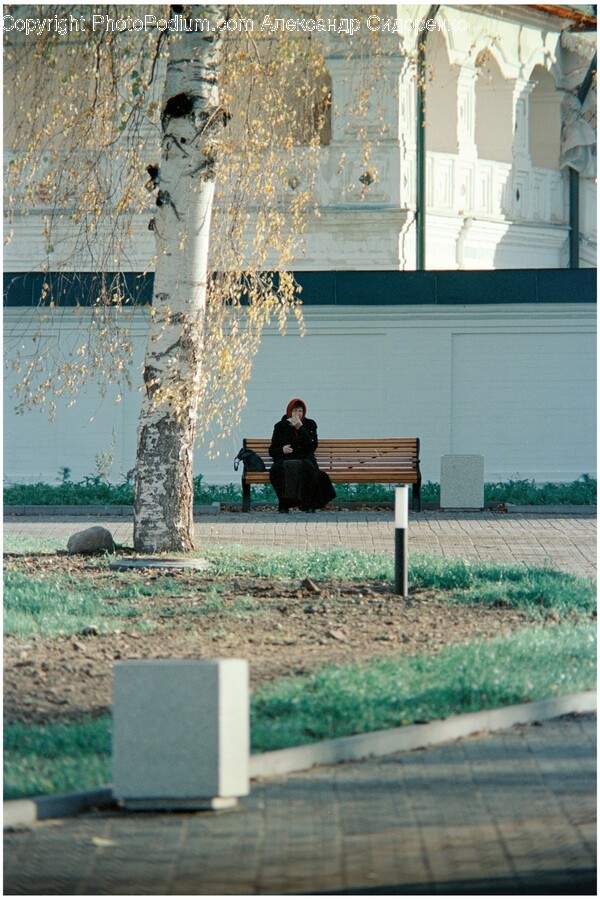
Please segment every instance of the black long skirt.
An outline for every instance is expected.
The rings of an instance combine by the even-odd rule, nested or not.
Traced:
[[[322,508],[337,495],[327,473],[319,469],[314,462],[308,459],[301,460],[279,460],[274,463],[269,473],[270,480],[278,497],[280,504],[290,507],[295,506],[318,509]],[[285,467],[288,462],[299,464],[294,466],[294,479],[286,478]],[[295,483],[294,496],[290,497],[286,496],[286,484]]]

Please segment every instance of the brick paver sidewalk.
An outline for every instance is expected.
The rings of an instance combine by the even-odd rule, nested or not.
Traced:
[[[5,836],[4,889],[6,894],[113,895],[217,895],[327,893],[370,894],[595,894],[596,717],[570,717],[428,749],[360,763],[317,768],[307,772],[253,784],[251,795],[241,800],[238,809],[220,813],[132,814],[114,810],[51,822]]]
[[[547,564],[563,570],[596,576],[596,518],[589,515],[422,512],[409,516],[409,552],[433,552],[444,556],[540,565]],[[247,514],[231,514],[203,515],[196,519],[196,541],[199,549],[208,544],[304,549],[308,550],[335,547],[351,548],[369,552],[393,553],[394,529],[392,511],[321,512],[311,516],[293,512],[288,516],[279,516],[275,513],[258,511]],[[4,535],[51,537],[66,541],[71,533],[93,524],[103,524],[111,530],[116,541],[123,544],[132,544],[132,526],[130,520],[121,518],[61,517],[11,517],[4,520]]]

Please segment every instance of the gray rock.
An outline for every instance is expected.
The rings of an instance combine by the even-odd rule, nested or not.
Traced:
[[[84,530],[71,535],[67,544],[67,549],[70,554],[82,554],[98,552],[104,550],[112,551],[116,548],[111,532],[107,529],[101,526],[93,526]]]
[[[321,589],[310,577],[306,577],[301,583],[302,587],[314,593],[320,593]]]

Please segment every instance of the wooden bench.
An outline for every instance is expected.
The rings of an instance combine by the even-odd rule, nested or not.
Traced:
[[[412,509],[419,511],[421,482],[420,461],[420,440],[416,438],[338,439],[320,438],[315,455],[319,467],[327,473],[333,483],[358,484],[365,483],[412,484]],[[245,438],[242,446],[257,453],[264,461],[268,471],[256,472],[244,472],[242,476],[242,510],[249,513],[251,506],[251,485],[269,483],[269,468],[273,464],[268,452],[271,441],[267,438]]]

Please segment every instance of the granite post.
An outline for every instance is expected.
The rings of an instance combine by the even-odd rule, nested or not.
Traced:
[[[440,503],[440,509],[473,509],[480,510],[484,508],[484,457],[480,455],[445,455],[441,458]]]
[[[200,660],[159,660],[132,660],[115,664],[113,688],[113,749],[112,768],[113,794],[120,804],[131,809],[216,809],[236,805],[238,797],[249,794],[249,682],[247,661],[234,659]]]

